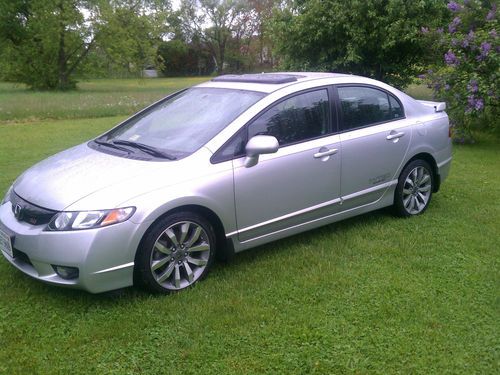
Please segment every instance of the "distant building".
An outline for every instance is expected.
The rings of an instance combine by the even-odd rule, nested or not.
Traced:
[[[145,78],[156,78],[158,77],[158,73],[157,69],[153,68],[147,68],[142,71],[142,76]]]

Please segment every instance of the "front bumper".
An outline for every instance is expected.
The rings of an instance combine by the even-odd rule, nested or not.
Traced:
[[[87,230],[62,232],[48,232],[44,231],[45,226],[34,226],[24,222],[18,222],[12,212],[11,202],[0,206],[0,229],[11,236],[14,253],[14,258],[2,252],[5,258],[14,266],[26,274],[34,278],[47,283],[86,290],[92,293],[97,293],[126,287],[133,285],[133,274],[135,254],[143,234],[139,225],[129,220],[125,222],[107,227]],[[76,279],[67,280],[60,277],[53,269],[53,265],[79,268],[79,275]]]

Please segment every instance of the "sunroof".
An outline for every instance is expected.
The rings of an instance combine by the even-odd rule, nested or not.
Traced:
[[[303,76],[288,74],[283,74],[263,73],[261,74],[253,74],[231,75],[224,75],[213,78],[212,81],[217,82],[242,82],[251,83],[274,84],[280,84],[292,82],[296,81]]]

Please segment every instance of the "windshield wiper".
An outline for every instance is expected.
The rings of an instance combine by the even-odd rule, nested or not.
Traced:
[[[130,154],[131,151],[129,149],[115,145],[112,143],[107,142],[96,139],[94,139],[94,142],[99,145],[101,146],[105,146],[119,150],[123,151],[129,154]]]
[[[174,160],[178,159],[174,156],[159,150],[157,148],[141,143],[124,140],[114,140],[110,142],[115,145],[120,145],[132,147],[136,148],[150,155],[170,160]]]

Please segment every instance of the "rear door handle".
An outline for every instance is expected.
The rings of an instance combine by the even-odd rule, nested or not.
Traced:
[[[391,132],[386,138],[387,140],[391,140],[403,137],[406,134],[403,132]]]
[[[322,147],[319,152],[318,152],[313,155],[315,159],[316,158],[322,158],[328,156],[330,156],[336,154],[338,151],[338,149],[327,149],[326,147]],[[325,150],[326,151],[321,151],[321,150]]]

